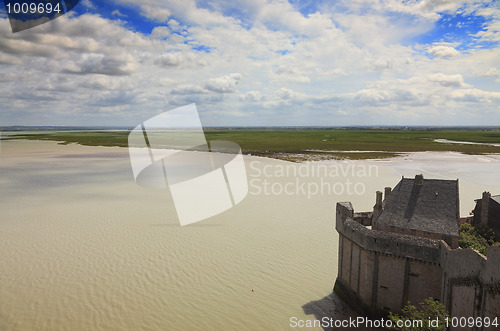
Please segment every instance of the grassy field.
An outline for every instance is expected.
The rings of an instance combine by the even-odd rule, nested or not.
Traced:
[[[361,159],[383,158],[390,157],[407,152],[430,151],[452,151],[471,154],[500,153],[500,147],[487,145],[453,144],[435,142],[434,139],[442,139],[490,144],[500,144],[500,131],[474,131],[462,130],[458,131],[394,130],[330,130],[324,129],[316,130],[205,130],[207,141],[218,140],[232,141],[239,144],[245,154],[265,156],[293,161],[336,158]],[[3,139],[22,139],[58,141],[63,144],[76,143],[83,145],[98,146],[112,146],[127,147],[128,131],[78,131],[66,132],[62,131],[54,133],[18,134],[7,137]],[[361,153],[351,151],[366,151]]]

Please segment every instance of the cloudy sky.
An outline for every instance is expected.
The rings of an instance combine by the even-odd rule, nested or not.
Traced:
[[[29,30],[13,34],[3,6],[0,15],[0,125],[135,125],[161,112],[194,102],[198,108],[202,122],[205,126],[374,125],[500,125],[500,1],[436,0],[356,0],[320,1],[281,0],[207,1],[181,0],[82,0],[69,14]]]

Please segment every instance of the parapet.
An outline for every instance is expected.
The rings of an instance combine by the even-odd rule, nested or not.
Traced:
[[[490,246],[487,251],[488,256],[487,257],[472,248],[462,249],[451,249],[442,245],[441,260],[449,278],[466,279],[476,278],[485,284],[496,284],[500,285],[500,274],[498,271],[498,267],[500,264],[500,246]]]
[[[414,299],[421,296],[432,297],[444,303],[452,317],[471,316],[486,316],[490,317],[500,316],[500,305],[498,299],[500,292],[500,273],[498,269],[500,262],[500,246],[488,247],[488,257],[471,248],[451,248],[444,240],[421,237],[378,230],[362,224],[371,218],[369,213],[355,213],[351,202],[336,203],[336,228],[341,238],[339,242],[339,272],[334,290],[353,307],[357,308],[362,313],[369,315],[387,313],[388,309],[396,311],[400,310],[412,295]]]
[[[365,226],[372,226],[373,212],[355,212],[354,215],[354,220],[359,223]]]
[[[390,254],[396,256],[410,258],[439,264],[440,258],[439,242],[435,240],[410,236],[400,235],[369,229],[353,220],[346,220],[344,230],[342,234],[366,250],[373,251],[384,254]]]
[[[441,255],[440,241],[431,239],[405,235],[401,235],[370,229],[356,221],[353,216],[356,215],[351,204],[341,203],[337,203],[337,223],[336,228],[339,233],[366,250],[403,257],[435,263],[439,263]]]

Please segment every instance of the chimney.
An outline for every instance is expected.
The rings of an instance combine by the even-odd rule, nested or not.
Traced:
[[[382,211],[383,210],[382,203],[382,193],[381,191],[377,191],[376,194],[376,203],[374,207],[373,216],[374,221]]]
[[[391,187],[385,187],[384,192],[384,200],[387,200],[388,195],[390,194],[392,190]]]
[[[414,185],[422,185],[423,183],[423,181],[424,179],[422,174],[418,175],[415,176]]]
[[[481,203],[480,224],[483,225],[487,226],[488,224],[488,217],[489,201],[491,197],[491,194],[488,192],[483,192],[481,202]]]

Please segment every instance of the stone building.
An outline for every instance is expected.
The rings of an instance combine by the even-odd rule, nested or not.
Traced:
[[[373,212],[355,213],[351,202],[338,202],[336,209],[336,228],[339,234],[339,250],[338,275],[335,285],[335,291],[354,308],[363,314],[370,316],[384,315],[389,311],[399,312],[407,302],[418,303],[429,297],[443,302],[453,317],[500,317],[500,247],[489,247],[487,258],[473,249],[458,249],[458,227],[459,211],[458,180],[426,180],[420,174],[413,178],[403,178],[394,189],[385,188],[385,197],[378,191]]]
[[[403,178],[397,185],[392,192],[390,188],[385,189],[385,199],[382,203],[382,193],[377,191],[377,203],[374,208],[373,228],[381,231],[433,239],[442,239],[452,248],[458,248],[459,193],[458,188],[458,180],[442,180],[428,179],[424,180],[422,175],[416,175],[415,179]]]
[[[489,227],[493,229],[498,237],[500,237],[500,195],[493,196],[488,192],[483,192],[482,198],[475,200],[476,205],[473,211],[473,225],[484,225]]]

